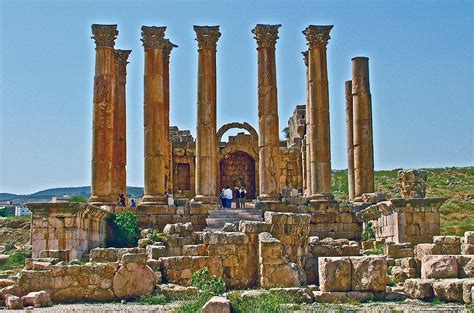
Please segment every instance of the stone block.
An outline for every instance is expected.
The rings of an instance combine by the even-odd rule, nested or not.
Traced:
[[[126,254],[122,257],[122,261],[126,260],[125,265],[120,267],[113,277],[113,291],[118,298],[123,299],[129,299],[138,297],[152,292],[155,287],[155,274],[148,266],[144,265],[146,262],[146,254]],[[144,263],[131,262],[134,261],[141,261],[144,257]]]
[[[5,287],[12,286],[16,284],[15,281],[8,279],[0,279],[0,289]]]
[[[351,291],[385,291],[388,280],[387,271],[387,263],[385,257],[380,256],[363,256],[361,257],[351,257],[350,260],[352,265],[351,274]]]
[[[230,301],[224,297],[218,296],[213,296],[203,307],[201,311],[203,313],[230,313],[231,311]]]
[[[436,279],[453,278],[458,278],[458,265],[457,261],[456,256],[448,255],[425,255],[422,260],[421,271],[421,279],[428,279],[432,278]]]
[[[352,268],[350,259],[346,257],[324,257],[319,259],[319,274],[320,290],[325,292],[336,291],[349,291],[351,288],[351,272]]]
[[[426,255],[436,255],[441,254],[441,252],[440,247],[434,244],[429,244],[423,243],[425,244],[420,244],[416,245],[415,250],[415,258],[419,260],[423,260],[421,259]]]
[[[130,263],[145,265],[147,261],[148,257],[148,254],[144,253],[133,253],[135,254],[129,253],[127,253],[122,256],[121,261],[124,265]]]
[[[468,231],[464,233],[464,243],[469,244],[474,244],[474,231]]]
[[[13,295],[19,297],[21,297],[23,293],[22,289],[20,286],[16,285],[12,285],[12,286],[5,287],[0,289],[0,299],[4,299],[5,295],[10,294],[8,295]]]
[[[366,302],[374,299],[374,294],[371,292],[352,291],[346,292],[331,292],[317,291],[313,291],[313,295],[316,302],[321,303],[333,303],[356,302]]]
[[[474,255],[474,244],[467,243],[463,243],[462,245],[461,243],[461,254],[466,255]]]
[[[457,256],[458,265],[459,271],[458,277],[461,278],[474,278],[474,255],[464,255],[460,256]]]
[[[5,298],[5,305],[7,309],[22,309],[23,307],[21,299],[19,297],[12,295],[6,295]]]
[[[284,294],[290,297],[292,301],[292,303],[311,303],[315,300],[314,299],[312,292],[307,288],[302,288],[295,287],[291,288],[273,288],[269,289],[270,293]]]
[[[99,263],[106,262],[114,262],[118,261],[119,257],[119,248],[95,248],[91,250],[90,251],[90,261]]]
[[[149,245],[145,248],[147,249],[148,258],[154,259],[158,259],[161,257],[167,256],[167,250],[165,246],[163,245]]]
[[[194,256],[205,255],[206,253],[206,245],[202,244],[197,244],[199,245],[184,245],[183,248],[183,255],[188,256]]]
[[[168,298],[174,300],[180,300],[184,298],[187,298],[195,296],[199,293],[199,289],[195,287],[189,286],[184,286],[173,284],[162,284],[156,286],[156,291],[164,295]]]
[[[463,299],[464,303],[474,303],[473,294],[474,296],[474,279],[465,279],[463,283]]]
[[[463,286],[464,280],[460,279],[443,279],[433,282],[433,289],[435,297],[447,302],[458,302],[463,303]]]
[[[52,302],[51,299],[50,294],[48,291],[42,290],[43,291],[31,292],[21,298],[22,302],[25,307],[31,306],[35,308],[52,306]]]
[[[409,298],[416,299],[430,299],[434,297],[433,287],[434,279],[421,279],[415,278],[417,279],[409,279],[405,280],[404,285],[404,292]]]
[[[460,237],[456,236],[434,236],[433,239],[433,243],[438,246],[439,246],[442,254],[446,254],[455,255],[461,254],[461,244]]]

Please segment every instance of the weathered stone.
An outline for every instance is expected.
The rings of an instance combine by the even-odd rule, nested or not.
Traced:
[[[14,295],[6,295],[5,298],[5,305],[7,309],[19,309],[23,308],[22,302],[20,298]]]
[[[133,263],[142,265],[146,264],[146,263],[148,256],[146,253],[138,253],[134,254],[130,253],[127,253],[122,256],[121,260],[123,264]]]
[[[225,298],[226,297],[217,296],[213,296],[203,307],[201,311],[203,313],[230,313],[231,311],[230,301]]]
[[[52,306],[52,303],[50,295],[48,291],[42,290],[43,291],[31,292],[21,298],[24,307],[31,306],[36,308],[43,307],[47,307]]]
[[[152,259],[159,259],[160,257],[167,256],[168,254],[165,246],[163,245],[149,245],[146,247],[147,251],[148,257]]]
[[[0,279],[0,288],[2,288],[14,285],[16,284],[15,281],[8,279]]]
[[[433,289],[435,297],[445,301],[452,302],[450,301],[457,302],[463,302],[463,284],[464,280],[460,279],[444,279],[433,282]]]
[[[433,289],[433,285],[434,279],[407,279],[404,283],[404,292],[409,298],[418,299],[428,299],[433,298],[434,294]]]
[[[22,289],[20,286],[16,285],[11,285],[13,286],[8,286],[0,289],[0,299],[3,299],[5,295],[10,294],[8,295],[13,295],[19,297],[21,297],[23,293]]]
[[[90,251],[90,261],[93,262],[114,262],[118,261],[119,248],[95,248],[91,250]]]
[[[438,278],[458,278],[458,265],[457,260],[455,256],[445,255],[427,255],[422,258],[421,275],[421,279]]]
[[[474,231],[468,231],[464,233],[464,243],[469,244],[474,244]]]
[[[387,271],[387,265],[385,257],[370,256],[372,257],[351,257],[352,271],[351,269],[352,280],[351,278],[352,285],[351,290],[356,291],[385,291],[388,280]]]
[[[319,259],[319,277],[320,287],[321,291],[327,292],[334,291],[349,291],[351,288],[351,274],[352,268],[350,259],[347,257],[324,257]]]
[[[461,245],[461,254],[466,255],[474,255],[474,244],[464,243],[462,244]]]
[[[123,299],[128,299],[147,294],[153,291],[155,284],[155,276],[152,270],[148,266],[135,263],[129,263],[119,268],[120,269],[115,274],[113,280],[113,290],[116,296]]]
[[[458,265],[459,271],[458,277],[461,278],[474,278],[474,255],[465,255],[461,256],[457,256]]]
[[[403,198],[425,198],[426,188],[427,172],[419,170],[399,170],[397,179],[396,183],[402,197]]]
[[[199,293],[199,289],[195,287],[189,286],[182,286],[174,284],[164,284],[160,285],[156,286],[157,291],[165,296],[170,299],[177,299],[177,300],[190,297],[195,296]]]
[[[473,303],[474,287],[474,279],[465,279],[463,283],[463,299],[464,303]]]
[[[315,302],[332,303],[356,302],[366,302],[374,299],[374,294],[371,292],[352,291],[344,292],[335,292],[313,291]]]
[[[290,297],[293,303],[312,303],[314,299],[312,292],[307,288],[271,288],[273,289],[269,289],[270,293],[279,293],[284,294]]]
[[[436,255],[441,254],[441,252],[440,247],[434,244],[417,244],[415,248],[415,258],[421,261],[425,255]]]

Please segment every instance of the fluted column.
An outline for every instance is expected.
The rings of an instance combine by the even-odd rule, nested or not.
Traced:
[[[311,128],[310,127],[311,123],[310,121],[311,113],[310,115],[309,96],[309,75],[308,60],[308,56],[309,52],[307,51],[302,52],[304,61],[306,68],[306,105],[305,122],[306,126],[305,137],[305,166],[306,170],[305,183],[305,188],[304,192],[306,196],[311,196],[311,153],[310,146],[311,140],[309,140],[310,136],[309,133]]]
[[[347,147],[348,174],[348,187],[349,199],[351,202],[354,198],[354,156],[353,133],[353,112],[352,89],[352,81],[350,80],[345,82],[345,99],[346,121]]]
[[[365,193],[374,192],[374,166],[373,143],[372,116],[372,109],[369,78],[369,66],[367,57],[356,57],[352,59],[352,90],[353,112],[353,125],[354,165],[354,197],[358,197]]]
[[[278,110],[277,88],[276,71],[275,47],[278,36],[278,30],[281,25],[270,25],[258,24],[252,31],[257,42],[258,60],[258,105],[259,127],[259,190],[260,194],[258,198],[261,201],[275,201],[279,200],[280,186],[280,167],[279,133]]]
[[[126,124],[126,76],[127,74],[126,69],[128,62],[128,57],[132,50],[115,50],[115,85],[114,118],[114,132],[113,155],[113,167],[112,182],[113,194],[118,200],[118,195],[122,194],[126,195]]]
[[[94,78],[93,113],[92,173],[91,194],[90,203],[96,205],[112,205],[115,201],[112,185],[113,134],[114,122],[113,114],[114,108],[115,89],[114,84],[114,48],[115,40],[118,34],[117,25],[104,25],[92,24],[92,32],[96,47],[95,74]]]
[[[166,175],[165,186],[165,191],[171,194],[173,193],[172,180],[172,149],[169,136],[169,130],[170,122],[169,124],[170,104],[169,87],[170,83],[169,74],[169,68],[170,54],[173,48],[178,47],[177,45],[173,44],[170,40],[166,39],[164,45],[163,50],[164,66],[163,64],[164,90],[164,119],[165,139],[165,171]]]
[[[216,104],[217,100],[216,89],[216,50],[217,42],[221,34],[219,31],[219,26],[195,26],[196,38],[198,45],[198,78],[197,101],[196,167],[195,174],[195,188],[196,192],[195,201],[205,203],[217,203],[217,158],[216,115]]]
[[[166,27],[146,26],[142,26],[142,40],[145,54],[144,77],[144,122],[145,166],[145,178],[143,204],[162,204],[166,203],[165,194],[165,141],[167,141],[165,127],[165,118],[166,114],[165,109],[164,72],[164,54],[163,49],[166,40],[164,38]]]
[[[329,99],[327,67],[326,46],[330,37],[329,33],[333,26],[321,26],[309,25],[303,32],[308,42],[309,50],[309,99],[310,131],[311,177],[311,198],[315,200],[325,200],[332,199],[331,188],[331,168],[330,135]]]

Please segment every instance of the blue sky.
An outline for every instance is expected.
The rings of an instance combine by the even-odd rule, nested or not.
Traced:
[[[328,50],[332,161],[334,169],[346,168],[344,94],[344,81],[351,78],[351,57],[366,56],[370,58],[370,80],[373,104],[375,159],[376,168],[463,166],[474,165],[473,49],[474,5],[472,1],[138,1],[14,1],[0,0],[0,192],[31,193],[46,187],[90,185],[92,102],[94,66],[94,48],[90,27],[92,23],[117,23],[119,31],[116,48],[133,50],[129,59],[127,93],[128,185],[143,186],[143,48],[140,41],[140,26],[145,25],[167,25],[167,37],[180,46],[171,55],[171,124],[195,132],[196,108],[197,45],[192,25],[220,25],[222,34],[218,44],[218,126],[235,121],[247,121],[257,128],[256,44],[250,31],[258,23],[282,24],[276,50],[280,127],[284,127],[296,104],[303,104],[305,100],[305,69],[300,52],[305,50],[305,40],[301,32],[308,24],[334,24]]]

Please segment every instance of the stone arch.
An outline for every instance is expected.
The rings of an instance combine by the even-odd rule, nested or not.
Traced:
[[[244,123],[236,122],[232,122],[234,123],[229,123],[224,125],[220,127],[217,133],[217,143],[221,142],[223,134],[232,128],[244,129],[248,131],[252,137],[253,137],[254,141],[258,143],[258,134],[254,127],[252,127],[249,123],[245,122]]]

